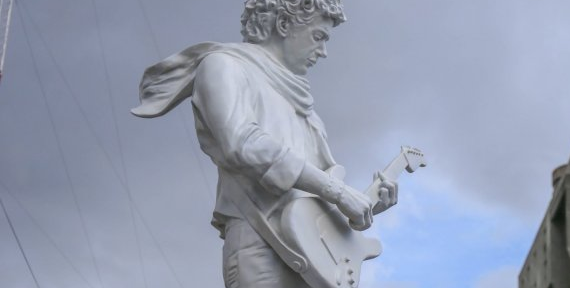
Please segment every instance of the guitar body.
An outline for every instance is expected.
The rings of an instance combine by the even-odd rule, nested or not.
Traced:
[[[304,197],[295,199],[286,206],[281,217],[281,226],[284,238],[289,246],[307,258],[308,269],[300,274],[311,287],[320,288],[358,288],[362,262],[379,256],[382,250],[379,240],[364,237],[362,232],[351,229],[346,218],[336,207],[316,197]]]
[[[336,206],[329,203],[316,196],[308,196],[294,199],[285,206],[280,219],[280,226],[285,246],[301,255],[297,260],[285,261],[293,270],[300,273],[304,280],[313,288],[358,288],[362,262],[380,256],[382,248],[379,240],[364,237],[363,233],[352,229],[349,225],[348,218],[341,213]],[[382,171],[382,175],[374,178],[373,182],[365,192],[369,197],[374,206],[384,203],[380,194],[382,181],[387,180],[396,181],[399,175],[404,171],[412,173],[419,167],[426,167],[421,150],[403,146],[398,156]],[[343,179],[345,174],[344,167],[336,165],[327,170],[330,176]],[[386,209],[381,207],[378,214]]]

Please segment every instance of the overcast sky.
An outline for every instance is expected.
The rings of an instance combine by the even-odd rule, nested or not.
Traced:
[[[382,239],[385,252],[378,258],[365,262],[361,288],[513,288],[552,194],[551,171],[570,157],[570,2],[561,0],[400,0],[396,1],[352,0],[344,2],[349,21],[336,28],[328,44],[329,57],[311,70],[308,75],[318,111],[327,126],[330,144],[337,161],[348,169],[347,183],[363,190],[371,180],[373,172],[382,168],[399,152],[400,145],[414,145],[425,152],[429,166],[400,179],[400,204],[378,217],[368,235]],[[0,193],[41,288],[223,287],[221,272],[221,241],[209,223],[214,201],[216,174],[213,164],[198,149],[191,108],[187,101],[164,117],[150,120],[130,116],[129,109],[138,105],[138,85],[144,67],[200,41],[241,42],[239,18],[244,4],[236,0],[95,0],[20,0],[14,11],[4,74],[0,88]],[[0,288],[36,287],[4,215],[0,213]]]

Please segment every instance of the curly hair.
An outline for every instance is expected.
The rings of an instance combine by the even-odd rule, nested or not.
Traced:
[[[276,20],[278,15],[285,15],[293,25],[309,24],[318,14],[329,18],[333,20],[333,25],[336,26],[345,21],[346,17],[343,11],[343,7],[339,0],[245,0],[245,9],[241,17],[241,22],[242,26],[241,33],[244,38],[244,42],[257,43],[261,43],[270,36],[275,26]]]

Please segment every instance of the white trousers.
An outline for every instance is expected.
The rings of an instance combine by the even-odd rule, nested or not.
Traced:
[[[253,229],[246,220],[233,218],[226,223],[226,236],[223,249],[223,275],[226,288],[310,288],[299,274],[290,269],[273,250]]]

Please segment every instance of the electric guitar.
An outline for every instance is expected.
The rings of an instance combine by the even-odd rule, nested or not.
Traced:
[[[307,264],[302,271],[298,271],[304,279],[311,287],[320,288],[356,288],[359,284],[361,266],[362,262],[379,256],[383,250],[379,240],[364,237],[362,232],[354,230],[349,226],[348,218],[341,213],[336,206],[316,197],[303,197],[291,201],[285,208],[281,216],[281,227],[284,240],[288,246],[302,255]],[[410,173],[414,172],[417,168],[426,166],[422,152],[418,149],[407,147],[402,147],[401,152],[382,172],[387,180],[396,181],[399,175],[405,170]],[[379,192],[382,179],[375,179],[366,191],[375,207],[381,201]],[[332,168],[331,175],[342,179],[344,175],[344,168],[337,166]]]

